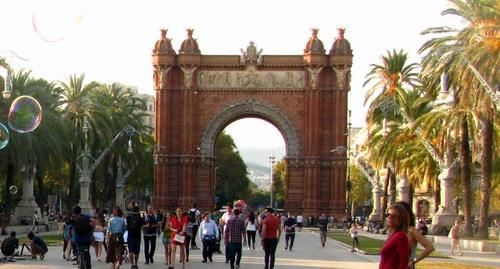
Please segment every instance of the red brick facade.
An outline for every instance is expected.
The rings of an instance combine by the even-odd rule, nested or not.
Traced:
[[[349,72],[352,61],[352,52],[349,43],[343,39],[343,31],[336,40],[329,54],[325,53],[321,42],[314,33],[308,41],[304,55],[263,55],[251,44],[242,55],[201,55],[196,42],[188,31],[188,39],[184,41],[179,54],[174,53],[165,31],[153,50],[154,79],[156,94],[156,129],[155,174],[153,203],[155,207],[170,210],[178,206],[187,208],[195,201],[203,211],[212,207],[215,190],[214,171],[214,144],[218,134],[231,122],[248,117],[259,117],[272,123],[283,135],[287,149],[286,164],[286,186],[285,209],[305,216],[316,215],[322,212],[339,216],[343,214],[345,207],[346,157],[330,153],[331,149],[346,145],[347,120],[347,102],[349,87]]]

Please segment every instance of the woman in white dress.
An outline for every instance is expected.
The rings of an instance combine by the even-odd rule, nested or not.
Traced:
[[[105,237],[106,223],[104,219],[104,215],[101,213],[99,213],[93,217],[94,228],[93,237],[94,235],[94,240],[93,245],[95,249],[96,255],[98,261],[101,261],[102,252],[103,248],[103,244]]]

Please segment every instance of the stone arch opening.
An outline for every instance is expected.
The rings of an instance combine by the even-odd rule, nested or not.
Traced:
[[[213,156],[214,152],[214,147],[216,138],[225,127],[232,122],[242,118],[254,117],[261,118],[269,122],[279,130],[285,141],[287,157],[295,157],[299,156],[300,146],[299,134],[292,121],[282,112],[277,108],[269,104],[251,99],[238,102],[227,106],[221,109],[207,126],[200,140],[200,151],[202,155],[209,156]]]

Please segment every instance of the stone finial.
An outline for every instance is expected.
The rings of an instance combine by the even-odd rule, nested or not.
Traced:
[[[192,38],[192,37],[194,30],[195,29],[189,28],[185,30],[187,31],[188,38]]]
[[[338,39],[344,39],[345,28],[338,28]]]
[[[169,29],[162,28],[160,29],[161,33],[161,37],[162,39],[166,38],[166,37],[168,30]]]
[[[317,35],[319,31],[319,28],[311,28],[312,33],[312,37],[315,38],[317,38]]]

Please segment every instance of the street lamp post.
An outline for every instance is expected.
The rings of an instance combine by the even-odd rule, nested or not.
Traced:
[[[87,141],[88,133],[90,126],[87,116],[84,116],[84,120],[82,128],[84,133],[85,138],[84,151],[82,157],[82,166],[78,168],[80,175],[79,181],[80,185],[80,197],[79,204],[82,209],[82,212],[87,213],[92,213],[92,208],[90,203],[89,194],[90,179],[91,175],[98,165],[104,158],[118,139],[120,137],[123,135],[129,135],[128,147],[127,151],[130,153],[133,151],[131,139],[132,135],[133,135],[139,132],[131,126],[127,126],[122,129],[113,139],[110,143],[93,163],[91,164],[92,157],[90,151]]]
[[[11,97],[12,93],[12,82],[11,77],[13,72],[12,71],[11,67],[6,63],[4,59],[0,57],[0,67],[3,67],[6,71],[7,72],[6,75],[4,82],[4,90],[2,93],[2,95],[4,99],[8,99]]]
[[[275,162],[275,156],[273,155],[269,157],[270,165],[271,163],[270,174],[271,172],[270,177],[270,207],[274,207],[272,206],[273,204],[273,166]]]
[[[353,204],[351,205],[351,203],[352,197],[352,183],[350,179],[350,156],[351,150],[350,148],[351,130],[352,125],[351,120],[351,110],[349,110],[348,113],[348,120],[346,136],[347,138],[347,148],[346,152],[347,170],[346,190],[347,192],[347,211],[352,211],[350,213],[351,217],[353,217]],[[350,210],[349,210],[349,208],[350,204],[352,209]]]

